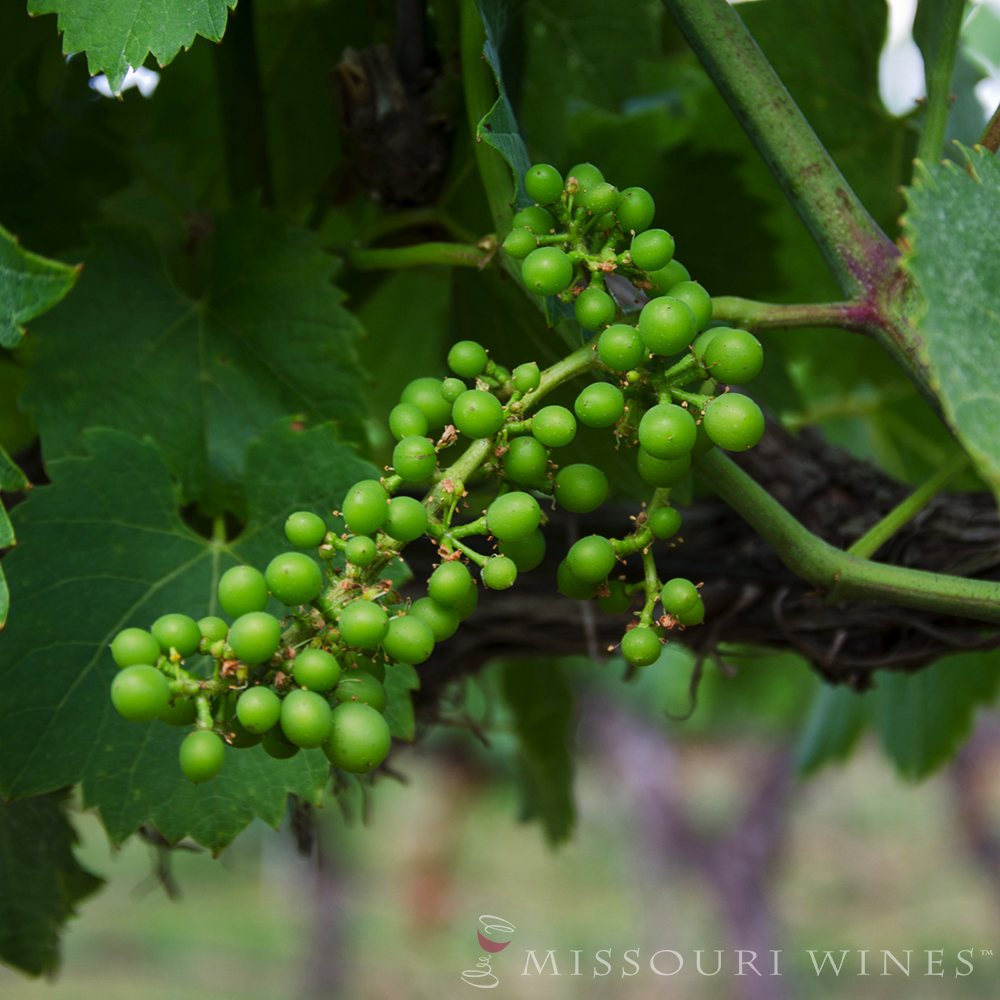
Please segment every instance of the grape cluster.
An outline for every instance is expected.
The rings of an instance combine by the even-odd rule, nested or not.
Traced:
[[[112,702],[127,719],[196,726],[181,744],[181,768],[196,783],[213,777],[223,765],[226,747],[261,745],[274,758],[290,758],[302,748],[320,747],[334,766],[364,774],[384,761],[391,744],[383,683],[389,663],[422,664],[478,605],[478,579],[488,589],[506,590],[545,559],[544,502],[575,513],[590,513],[605,503],[611,488],[604,471],[584,461],[559,464],[557,451],[574,441],[579,424],[613,432],[618,446],[634,450],[636,469],[653,493],[623,538],[590,535],[575,542],[558,568],[557,588],[573,600],[597,598],[605,613],[634,615],[621,640],[621,655],[634,668],[655,663],[671,630],[699,625],[706,614],[698,585],[681,577],[660,581],[652,552],[656,543],[677,536],[682,519],[668,498],[697,455],[715,446],[745,451],[763,435],[763,414],[750,397],[728,389],[752,380],[764,362],[761,345],[749,332],[711,324],[713,301],[674,257],[674,239],[663,229],[652,228],[654,201],[641,187],[618,191],[590,163],[573,167],[565,181],[555,168],[541,163],[528,170],[523,187],[537,204],[518,211],[502,247],[521,264],[521,278],[530,292],[570,302],[590,341],[544,372],[533,361],[505,369],[475,341],[460,341],[447,354],[451,376],[409,382],[388,418],[395,445],[385,477],[354,483],[335,514],[344,524],[339,534],[312,512],[295,512],[285,524],[287,539],[299,549],[316,549],[320,561],[300,550],[277,555],[263,573],[249,566],[232,567],[219,581],[218,602],[229,619],[165,615],[147,631],[126,628],[111,644],[120,671],[112,686]],[[407,604],[386,576],[406,545],[425,536],[440,556],[423,596]],[[578,391],[572,406],[539,405],[550,391],[587,373],[597,377]],[[616,300],[611,274],[645,294],[635,323]],[[214,660],[211,676],[181,666],[198,653]],[[290,609],[282,622],[265,610],[271,596]],[[632,555],[642,564],[638,580],[624,572]],[[473,509],[467,482],[489,500]]]

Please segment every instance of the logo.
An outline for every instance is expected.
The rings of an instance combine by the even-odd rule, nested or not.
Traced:
[[[514,925],[500,917],[492,915],[482,915],[479,919],[480,927],[477,927],[477,937],[480,948],[488,954],[481,955],[475,969],[462,971],[461,978],[466,984],[479,988],[494,988],[500,984],[491,967],[490,956],[500,953],[511,943],[511,936],[515,929]],[[506,938],[506,940],[494,940],[494,937]]]

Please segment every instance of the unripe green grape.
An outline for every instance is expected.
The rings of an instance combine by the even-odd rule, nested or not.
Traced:
[[[388,629],[382,641],[383,648],[388,656],[393,660],[414,665],[422,663],[430,656],[434,646],[433,630],[423,621],[411,615],[404,615],[390,619]]]
[[[443,397],[449,404],[453,404],[468,388],[465,382],[458,378],[450,377],[443,380],[441,389]]]
[[[609,491],[609,483],[603,471],[592,465],[585,463],[577,463],[561,468],[554,479],[554,498],[565,509],[575,513],[588,513],[600,507],[606,501]]]
[[[690,608],[674,616],[679,624],[686,627],[698,625],[704,621],[706,611],[705,606],[700,596],[695,604]]]
[[[362,535],[369,534],[378,530],[387,519],[389,495],[380,484],[365,481],[356,485],[349,490],[341,507],[347,529],[352,533]]]
[[[624,190],[615,211],[616,218],[619,224],[626,233],[632,231],[638,233],[648,228],[655,216],[655,203],[648,191],[639,187],[633,187]]]
[[[261,742],[262,749],[272,758],[281,760],[289,759],[299,753],[300,748],[288,740],[281,730],[280,726],[275,725],[263,738]]]
[[[166,724],[178,727],[185,727],[194,724],[197,718],[197,706],[194,700],[179,695],[173,695],[167,707],[157,717]]]
[[[668,356],[684,350],[693,341],[698,329],[694,313],[686,303],[671,296],[649,300],[640,312],[638,328],[643,342],[648,350],[660,356]]]
[[[621,648],[622,654],[626,661],[632,665],[639,667],[651,665],[658,660],[662,652],[662,645],[660,639],[651,628],[640,626],[627,631],[622,639]]]
[[[424,413],[428,421],[428,429],[430,433],[437,434],[443,429],[450,416],[451,406],[442,396],[442,383],[437,379],[430,377],[422,377],[410,382],[401,394],[400,401],[413,404]]]
[[[663,229],[648,229],[634,236],[631,244],[630,251],[633,263],[637,267],[647,272],[659,270],[667,265],[673,257],[675,245],[672,236]]]
[[[546,209],[536,206],[531,206],[518,211],[512,219],[512,228],[517,229],[526,229],[537,236],[548,234],[555,228],[555,219]]]
[[[679,531],[682,522],[680,513],[674,508],[665,506],[653,511],[648,517],[648,527],[655,538],[664,539],[672,537]]]
[[[556,295],[569,286],[573,277],[573,264],[564,252],[555,247],[540,247],[528,255],[522,263],[521,277],[526,287],[533,293],[543,296]]]
[[[160,644],[150,632],[137,628],[127,628],[116,635],[111,644],[112,657],[119,668],[124,668],[137,664],[154,665],[161,654]]]
[[[131,721],[138,722],[150,722],[163,713],[168,707],[171,694],[169,683],[164,675],[152,666],[144,664],[133,664],[122,669],[113,680],[111,687],[111,698],[115,707],[122,716]]]
[[[578,295],[574,304],[575,317],[582,327],[588,330],[597,330],[614,320],[616,309],[615,302],[605,290],[595,286],[589,286]]]
[[[523,539],[501,541],[498,546],[499,553],[513,561],[518,572],[528,572],[536,568],[543,561],[546,549],[545,537],[540,530],[537,530]]]
[[[567,553],[566,562],[571,572],[581,580],[590,583],[596,583],[606,578],[615,566],[616,560],[614,547],[610,540],[597,534],[578,539]]]
[[[332,726],[332,718],[330,706],[324,697],[311,691],[293,690],[286,695],[282,701],[280,718],[281,730],[288,741],[304,749],[318,748],[329,737]]]
[[[670,296],[685,302],[691,309],[696,319],[698,330],[702,330],[712,318],[712,302],[709,293],[698,283],[694,281],[685,281],[674,285],[670,291]]]
[[[606,182],[590,186],[583,198],[583,204],[587,211],[596,216],[603,216],[613,211],[619,200],[619,192],[614,186]]]
[[[410,606],[410,614],[418,618],[430,627],[436,643],[444,641],[454,635],[460,625],[460,618],[457,611],[452,607],[439,603],[429,596],[417,600]]]
[[[525,228],[512,229],[505,238],[502,245],[504,250],[514,259],[522,260],[538,247],[537,237],[529,230]]]
[[[619,580],[608,580],[609,595],[598,597],[599,604],[603,612],[607,614],[621,614],[629,610],[634,602],[632,596],[626,593],[624,584]]]
[[[481,575],[484,585],[491,589],[498,590],[508,589],[515,583],[517,575],[517,566],[512,559],[502,555],[490,558],[482,568]]]
[[[247,613],[264,610],[268,600],[268,589],[263,574],[253,566],[241,565],[232,567],[223,574],[218,583],[217,592],[219,603],[225,613],[235,618]]]
[[[380,658],[376,659],[370,656],[355,653],[346,665],[347,668],[343,676],[355,676],[359,673],[368,673],[381,683],[385,683],[386,667],[384,659]]]
[[[236,619],[230,628],[228,642],[235,656],[246,664],[254,665],[268,661],[277,652],[281,637],[281,626],[276,618],[264,612],[251,612]]]
[[[596,585],[581,579],[573,572],[567,561],[563,560],[559,565],[557,573],[557,589],[565,596],[571,599],[580,601],[590,599],[595,593]]]
[[[614,426],[623,415],[625,403],[623,394],[616,386],[602,382],[596,382],[584,388],[577,397],[574,403],[574,411],[579,421],[589,427],[602,428]]]
[[[217,775],[225,762],[225,746],[221,738],[215,733],[208,730],[199,730],[189,734],[181,743],[179,754],[181,770],[190,781],[196,784],[204,783]]]
[[[753,379],[761,370],[763,363],[763,350],[759,341],[751,333],[737,329],[722,329],[716,334],[704,351],[704,363],[711,377],[723,383],[742,385]]]
[[[653,287],[646,291],[650,299],[670,294],[670,290],[678,283],[690,280],[690,274],[687,268],[677,260],[672,260],[662,268],[648,271],[648,278]]]
[[[347,645],[365,650],[375,650],[386,634],[389,626],[388,617],[384,609],[376,603],[364,600],[356,600],[347,605],[340,614],[338,625],[342,641]]]
[[[697,425],[697,432],[696,441],[691,453],[693,458],[711,451],[716,445],[707,434],[703,418]]]
[[[493,367],[493,372],[496,379],[501,382],[508,380],[511,376],[510,370],[503,366],[495,363]]]
[[[428,429],[428,419],[418,407],[411,403],[399,403],[390,411],[388,422],[390,431],[397,441],[413,435],[426,436]]]
[[[363,568],[371,565],[377,555],[377,545],[369,536],[359,535],[351,538],[345,543],[345,555],[348,561],[354,565]]]
[[[360,702],[345,702],[333,710],[331,735],[322,749],[330,763],[341,770],[351,773],[366,773],[383,762],[391,746],[391,736],[388,724],[382,715],[374,709]]]
[[[524,177],[524,187],[529,198],[542,205],[551,204],[559,200],[562,194],[564,185],[563,178],[556,168],[548,164],[534,164],[526,173]]]
[[[698,589],[691,581],[684,578],[673,578],[665,583],[661,590],[660,599],[665,611],[675,617],[695,607],[700,598]]]
[[[695,420],[687,410],[674,404],[668,403],[654,405],[643,416],[638,427],[638,437],[641,445],[653,458],[668,459],[678,459],[690,453],[696,439],[697,431]]]
[[[673,487],[683,480],[690,470],[691,460],[690,454],[685,454],[678,458],[665,460],[656,458],[648,453],[644,448],[640,447],[637,454],[637,471],[644,482],[657,487]]]
[[[471,585],[465,595],[457,602],[453,605],[458,612],[461,620],[468,618],[477,609],[479,597],[478,587],[473,579]]]
[[[546,447],[561,447],[569,444],[576,435],[577,424],[574,416],[567,408],[557,405],[549,405],[539,410],[535,415],[532,421],[532,435]]]
[[[498,398],[487,391],[473,389],[462,393],[453,405],[452,422],[459,431],[469,437],[477,439],[489,437],[496,433],[504,423],[503,406]]]
[[[729,329],[724,327],[713,327],[702,332],[694,341],[691,346],[692,351],[696,358],[703,360],[706,351],[709,345],[719,333]]]
[[[270,731],[278,722],[281,710],[281,700],[271,689],[260,686],[247,688],[239,697],[236,707],[236,717],[247,731],[258,735]]]
[[[198,625],[204,640],[210,644],[226,639],[229,630],[229,626],[223,619],[213,616],[209,616],[198,620]]]
[[[428,581],[428,594],[437,603],[450,607],[454,607],[465,598],[469,590],[473,585],[471,574],[465,564],[457,560],[443,562],[434,570]]]
[[[503,469],[506,476],[516,482],[530,485],[539,482],[545,475],[548,465],[548,452],[544,445],[533,436],[517,437],[510,441],[508,450],[502,459]]]
[[[730,451],[745,451],[757,444],[763,435],[765,424],[763,413],[754,401],[748,397],[737,393],[727,393],[717,397],[707,405],[703,418],[703,426],[708,437],[717,445]]]
[[[320,692],[329,690],[337,684],[341,674],[341,666],[334,655],[324,650],[313,648],[307,648],[300,651],[293,662],[292,674],[295,681],[301,687]]]
[[[401,496],[392,498],[388,505],[388,516],[383,527],[384,532],[396,541],[409,542],[414,540],[422,535],[428,524],[427,512],[421,503],[413,497]]]
[[[383,713],[387,705],[387,695],[383,684],[370,674],[359,670],[355,675],[343,678],[334,691],[334,696],[339,703],[359,703],[367,705],[379,713]]]
[[[469,340],[463,340],[453,345],[447,356],[447,362],[452,371],[457,375],[463,378],[473,378],[482,374],[486,368],[489,360],[485,348],[477,342]]]
[[[197,623],[193,618],[182,614],[168,614],[162,616],[153,623],[150,631],[159,644],[161,651],[168,655],[172,647],[183,659],[197,652],[202,640],[202,635]]]
[[[309,511],[298,511],[290,514],[285,523],[285,534],[289,542],[299,548],[307,549],[319,547],[323,542],[327,533],[327,526],[321,517]]]
[[[261,735],[250,732],[239,722],[238,718],[234,717],[227,720],[225,738],[227,743],[231,746],[238,749],[245,749],[258,745],[262,739]]]
[[[598,354],[602,362],[614,371],[627,371],[638,366],[645,357],[645,350],[641,335],[636,328],[625,324],[616,324],[603,331],[598,340]]]
[[[486,514],[487,526],[490,533],[500,540],[516,540],[527,537],[538,528],[541,520],[541,511],[537,501],[528,493],[516,491],[500,496],[490,504]]]
[[[392,464],[397,474],[406,482],[419,482],[428,478],[437,466],[437,455],[434,444],[429,438],[413,435],[404,438],[397,443],[393,451]]]
[[[306,604],[318,597],[323,585],[322,572],[316,562],[306,554],[297,552],[285,552],[272,559],[265,571],[265,580],[272,595],[283,604],[290,606]]]
[[[567,180],[574,177],[581,191],[585,192],[603,183],[604,179],[603,175],[597,167],[588,162],[577,164],[568,171],[567,176]]]
[[[514,389],[519,392],[526,393],[537,389],[540,383],[540,372],[538,364],[534,362],[528,362],[518,366],[513,370],[512,377]]]

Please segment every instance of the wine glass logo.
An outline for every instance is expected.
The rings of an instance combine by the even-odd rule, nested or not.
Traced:
[[[504,949],[511,943],[509,937],[514,931],[516,927],[502,918],[490,915],[484,915],[479,917],[479,922],[482,926],[482,930],[477,928],[477,934],[480,947],[492,954],[498,953]],[[495,941],[484,935],[483,930],[488,934],[495,934],[508,937],[506,941]]]

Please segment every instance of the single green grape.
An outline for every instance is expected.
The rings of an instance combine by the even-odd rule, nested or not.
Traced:
[[[501,541],[498,546],[499,553],[513,561],[518,572],[528,572],[536,568],[543,561],[546,549],[545,537],[539,529],[522,539]]]
[[[522,263],[521,277],[526,287],[535,294],[543,296],[555,295],[561,292],[571,283],[573,276],[573,264],[564,252],[555,247],[540,247],[529,254]]]
[[[514,229],[525,229],[537,236],[548,234],[555,228],[555,219],[546,209],[536,206],[531,206],[518,211],[512,219],[512,225]]]
[[[723,383],[742,385],[753,379],[760,371],[763,365],[763,350],[759,341],[751,333],[737,329],[724,329],[718,331],[704,351],[704,364],[711,377]]]
[[[540,483],[548,469],[548,452],[544,445],[532,435],[512,439],[502,460],[503,470],[506,476],[515,482],[530,485]]]
[[[169,725],[180,727],[186,727],[194,724],[197,718],[197,706],[194,700],[180,695],[173,695],[167,707],[159,714],[158,718]]]
[[[315,648],[307,648],[300,651],[293,662],[293,678],[298,685],[313,691],[327,691],[337,684],[341,675],[341,666],[335,656],[327,651]]]
[[[221,618],[214,616],[209,616],[198,620],[198,625],[204,640],[210,644],[226,639],[229,629],[228,624]]]
[[[624,584],[619,580],[612,579],[608,581],[608,594],[604,596],[599,596],[598,601],[603,612],[607,614],[621,614],[631,609],[633,602],[632,596],[627,593]]]
[[[360,702],[345,702],[333,710],[331,735],[323,747],[323,751],[330,763],[341,770],[351,773],[366,773],[384,761],[391,746],[391,736],[387,722],[378,711]]]
[[[537,440],[547,447],[562,447],[569,444],[575,436],[577,425],[574,415],[566,408],[558,405],[550,405],[542,408],[536,413],[532,420],[532,433]]]
[[[471,438],[477,439],[490,437],[498,431],[504,422],[504,413],[502,404],[496,396],[484,390],[468,390],[460,395],[453,405],[452,422],[459,431]]]
[[[422,377],[410,382],[401,393],[400,402],[411,403],[423,412],[428,421],[428,433],[439,434],[450,417],[451,405],[443,398],[441,381],[432,377]]]
[[[237,717],[226,720],[226,727],[225,738],[227,743],[235,748],[244,749],[258,745],[262,739],[261,735],[249,732],[239,721]]]
[[[385,636],[389,626],[387,614],[381,606],[373,602],[364,600],[354,600],[341,611],[338,623],[341,639],[346,645],[365,650],[375,650]]]
[[[672,236],[663,229],[648,229],[639,233],[633,238],[630,249],[633,265],[647,272],[656,271],[666,266],[672,259],[675,246]]]
[[[397,474],[406,482],[420,482],[428,478],[434,471],[437,465],[437,455],[434,444],[429,438],[412,435],[398,441],[393,451],[392,464]]]
[[[225,572],[219,580],[217,591],[220,606],[225,613],[234,618],[250,612],[264,610],[268,600],[268,591],[266,582],[262,573],[252,566],[242,565],[232,567]]]
[[[643,342],[649,351],[660,356],[668,356],[684,350],[693,340],[697,332],[696,316],[686,303],[672,296],[667,296],[650,300],[640,312],[638,329]]]
[[[615,371],[628,371],[637,367],[644,359],[646,352],[641,335],[635,327],[624,324],[616,324],[603,331],[598,340],[598,355],[603,364]]]
[[[582,327],[588,330],[597,330],[609,323],[615,318],[616,306],[611,296],[603,289],[592,285],[581,292],[577,297],[574,304],[575,317]]]
[[[674,508],[665,506],[653,511],[648,517],[648,526],[654,537],[661,539],[673,537],[680,529],[682,521],[680,513]]]
[[[661,459],[653,457],[641,446],[637,453],[637,471],[644,482],[657,487],[673,487],[683,480],[690,470],[691,464],[691,454],[685,454],[675,459]]]
[[[390,620],[388,629],[382,641],[386,654],[395,661],[416,665],[427,660],[434,648],[434,637],[432,629],[422,620],[412,615],[401,615]]]
[[[152,666],[144,664],[133,664],[122,669],[113,680],[111,687],[111,698],[114,706],[123,717],[133,722],[150,722],[163,713],[168,707],[171,694],[169,683],[164,675]]]
[[[281,700],[269,687],[255,686],[249,688],[240,695],[236,707],[236,717],[247,731],[258,735],[270,731],[278,722],[281,710]]]
[[[154,665],[161,654],[160,646],[157,640],[150,632],[137,628],[127,628],[117,634],[111,644],[111,651],[114,661],[118,667],[123,668],[138,664]]]
[[[695,607],[700,598],[698,589],[691,581],[684,578],[673,578],[665,583],[661,590],[660,599],[665,611],[675,617]]]
[[[430,627],[433,634],[435,643],[444,641],[454,635],[460,625],[460,617],[454,607],[442,604],[428,596],[417,600],[410,606],[410,614],[422,620]]]
[[[548,164],[534,164],[526,173],[524,179],[524,187],[529,198],[542,205],[551,204],[559,200],[562,194],[564,185],[563,178],[556,168]]]
[[[291,758],[300,752],[300,747],[290,742],[281,730],[280,726],[276,725],[268,732],[264,736],[261,742],[262,749],[272,758],[282,760]]]
[[[591,186],[587,189],[582,199],[584,207],[593,215],[601,217],[613,211],[620,197],[617,188],[605,181]]]
[[[383,527],[384,532],[390,537],[398,541],[410,542],[421,536],[427,527],[428,519],[426,510],[420,502],[414,498],[405,496],[399,496],[392,499],[388,505],[388,516]]]
[[[235,656],[246,664],[254,665],[268,661],[277,652],[281,637],[281,626],[276,618],[264,612],[251,612],[236,619],[230,628],[228,642]]]
[[[515,368],[512,374],[513,386],[516,391],[526,393],[537,389],[540,384],[540,372],[538,364],[534,362],[529,362],[520,365]]]
[[[379,484],[366,481],[355,485],[349,490],[342,506],[342,511],[347,528],[351,533],[365,535],[377,531],[388,518],[389,493]]]
[[[471,585],[465,595],[457,602],[453,605],[458,612],[461,620],[463,621],[473,614],[478,605],[479,596],[478,587],[473,579]]]
[[[332,724],[331,708],[326,698],[312,691],[292,690],[282,700],[280,720],[281,730],[289,742],[304,749],[318,748],[330,735]]]
[[[674,285],[670,291],[670,296],[685,302],[691,309],[695,316],[698,330],[702,330],[712,318],[712,301],[710,296],[703,286],[694,281],[685,281]]]
[[[345,666],[345,670],[342,677],[356,676],[360,672],[368,673],[381,683],[385,683],[386,671],[386,664],[384,658],[380,657],[366,656],[359,653],[353,653]]]
[[[180,745],[179,756],[181,770],[190,781],[196,784],[204,783],[217,775],[225,762],[225,746],[221,738],[215,733],[208,730],[198,730],[187,735]]]
[[[454,377],[450,377],[442,380],[442,395],[452,405],[468,388],[466,383],[461,379]]]
[[[576,577],[587,583],[596,583],[606,578],[615,566],[616,558],[614,547],[611,541],[605,537],[595,534],[579,539],[569,550],[566,559],[569,568]]]
[[[658,660],[662,652],[662,644],[660,639],[652,629],[640,626],[627,631],[622,640],[621,647],[622,655],[629,664],[639,667],[651,665]]]
[[[695,357],[703,361],[704,355],[710,343],[721,332],[729,328],[721,327],[708,328],[698,336],[691,345],[691,349]]]
[[[285,534],[289,542],[299,548],[307,549],[319,547],[323,542],[327,533],[327,527],[323,519],[310,511],[296,511],[289,515],[285,523]]]
[[[541,520],[541,511],[537,500],[528,493],[515,491],[500,496],[490,504],[486,514],[487,526],[490,533],[500,540],[516,540],[527,537],[537,529]]]
[[[581,191],[585,192],[592,188],[604,183],[603,173],[591,163],[585,162],[576,164],[567,172],[567,181],[571,178],[575,179]]]
[[[662,268],[648,271],[648,277],[652,287],[646,291],[650,299],[670,294],[670,290],[678,283],[690,280],[690,274],[687,268],[677,260],[672,260]]]
[[[706,612],[705,606],[700,596],[695,604],[690,608],[677,614],[675,617],[678,623],[683,626],[688,627],[701,624],[704,620]]]
[[[297,552],[287,552],[274,557],[266,568],[264,576],[269,590],[276,599],[287,606],[294,606],[306,604],[315,599],[321,591],[323,585],[322,572],[316,562],[306,554]]]
[[[426,436],[429,427],[427,417],[414,403],[398,403],[390,412],[388,420],[390,431],[397,441],[413,435]]]
[[[523,260],[534,250],[538,247],[537,237],[527,228],[511,229],[505,238],[502,245],[504,250],[514,259]]]
[[[565,596],[571,599],[581,601],[590,599],[594,595],[596,588],[595,584],[581,579],[572,571],[567,560],[563,560],[559,565],[557,572],[557,589]]]
[[[644,414],[639,424],[638,433],[639,442],[646,451],[655,458],[666,459],[678,459],[691,453],[697,434],[697,428],[694,419],[686,409],[671,403],[656,404]]]
[[[435,602],[452,608],[465,598],[469,590],[473,585],[471,574],[465,564],[457,560],[450,560],[441,563],[431,575],[428,581],[428,594]]]
[[[655,216],[655,203],[648,191],[639,187],[634,187],[623,190],[615,212],[616,217],[619,224],[626,233],[631,232],[638,233],[648,228]]]
[[[721,447],[733,451],[745,451],[757,444],[763,435],[765,424],[763,413],[754,401],[744,395],[732,392],[714,398],[706,408],[703,419],[703,427],[710,440]]]
[[[387,706],[387,693],[382,683],[369,673],[359,670],[352,676],[343,678],[334,691],[334,696],[339,703],[357,702],[367,705],[380,713],[384,712]]]
[[[499,555],[489,559],[482,568],[481,575],[484,585],[490,589],[499,590],[508,589],[515,584],[517,576],[517,567],[515,562],[507,556]]]
[[[557,473],[554,483],[554,498],[564,509],[577,513],[588,513],[600,507],[606,501],[609,491],[609,483],[603,471],[592,465],[585,463],[579,463],[565,466]]]
[[[602,428],[614,426],[624,413],[625,401],[622,392],[616,386],[603,382],[595,382],[584,388],[575,399],[574,411],[580,422],[589,427]]]
[[[351,538],[346,542],[344,552],[348,561],[354,565],[362,568],[370,566],[374,561],[377,555],[377,546],[373,539],[362,534]]]
[[[151,627],[151,633],[158,643],[162,652],[167,655],[173,647],[183,659],[197,652],[202,640],[202,635],[197,623],[193,618],[182,614],[167,614],[156,620]]]
[[[485,370],[489,360],[485,348],[479,343],[469,340],[463,340],[453,345],[447,356],[447,362],[452,371],[457,375],[463,378],[473,378],[482,374]]]

